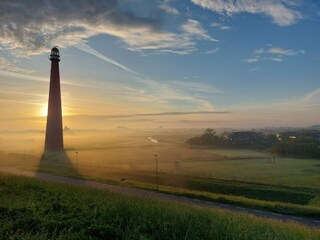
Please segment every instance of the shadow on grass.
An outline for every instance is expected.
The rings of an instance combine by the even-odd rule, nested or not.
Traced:
[[[38,167],[37,169],[37,173],[48,173],[50,174],[63,176],[81,179],[85,178],[80,174],[78,170],[77,161],[71,161],[71,160],[67,155],[65,151],[54,152],[48,151],[44,151],[39,161]]]

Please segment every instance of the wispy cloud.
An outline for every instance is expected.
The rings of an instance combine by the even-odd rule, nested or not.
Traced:
[[[171,85],[175,88],[181,88],[185,90],[192,91],[210,93],[218,93],[220,94],[224,92],[218,90],[212,86],[208,84],[197,82],[176,81],[168,81],[167,83]]]
[[[287,49],[276,47],[271,47],[268,49],[262,49],[264,48],[257,49],[253,52],[256,54],[272,54],[289,56],[294,56],[300,54],[304,54],[305,52],[305,50],[299,50]]]
[[[231,30],[231,27],[222,23],[215,22],[211,24],[212,27],[217,28],[221,30]]]
[[[135,76],[132,80],[137,82],[141,87],[140,89],[124,86],[127,91],[125,95],[127,99],[132,99],[133,101],[146,102],[156,102],[160,103],[167,104],[171,101],[177,101],[183,100],[187,102],[195,104],[196,108],[205,109],[212,109],[214,108],[211,103],[201,97],[197,96],[190,96],[189,92],[223,93],[212,86],[206,84],[200,83],[189,82],[179,81],[168,81],[164,83],[153,80],[134,71],[107,57],[93,49],[87,44],[83,43],[84,44],[78,46],[80,50],[86,49],[84,51],[97,57],[107,62],[115,65],[129,72],[134,74]]]
[[[215,110],[215,108],[210,101],[207,100],[205,96],[201,95],[192,94],[192,92],[198,90],[192,89],[190,85],[186,86],[187,85],[178,81],[166,82],[156,81],[151,79],[140,77],[136,77],[133,79],[135,82],[135,87],[131,87],[126,95],[126,99],[130,100],[134,100],[136,103],[141,102],[154,105],[155,103],[160,108],[177,110],[176,109],[184,110],[182,109],[192,109],[200,111],[211,111]],[[201,90],[205,91],[200,87],[205,88],[205,86],[199,86],[202,84],[193,84],[194,88],[197,85],[199,91]],[[217,92],[216,88],[211,90]]]
[[[140,17],[133,14],[120,8],[117,0],[107,1],[94,0],[70,1],[65,0],[57,1],[43,1],[31,0],[27,2],[22,0],[18,0],[13,2],[9,0],[4,0],[0,2],[0,41],[3,48],[20,55],[32,55],[46,52],[49,47],[56,45],[63,47],[74,45],[82,40],[101,33],[117,36],[130,44],[129,36],[140,30],[149,31],[150,34],[157,32],[158,24],[157,20],[150,18]]]
[[[274,99],[262,102],[243,102],[235,108],[228,108],[233,113],[231,118],[237,119],[237,122],[242,122],[247,127],[256,126],[264,127],[269,126],[273,127],[280,126],[306,126],[315,124],[319,124],[320,114],[319,108],[320,106],[320,87],[303,95],[290,98],[278,99]],[[233,122],[232,126],[234,126],[238,123]],[[247,125],[250,123],[251,121],[251,125]]]
[[[124,10],[119,3],[120,0],[105,1],[101,0],[92,0],[70,1],[65,0],[57,1],[43,1],[31,0],[27,2],[23,0],[17,0],[13,2],[10,0],[2,0],[0,3],[0,47],[9,52],[17,56],[26,56],[46,53],[52,46],[57,45],[63,48],[73,46],[85,42],[90,38],[102,34],[113,36],[121,40],[124,47],[132,51],[161,52],[167,52],[181,54],[189,54],[196,50],[195,46],[198,39],[215,41],[215,39],[209,36],[197,21],[188,21],[182,25],[182,31],[179,27],[175,31],[171,30],[166,30],[162,19],[157,15],[141,13],[134,11],[128,7]],[[169,6],[169,1],[165,0],[162,7],[168,11],[175,12],[173,8]],[[111,59],[107,60],[120,67],[120,64]],[[94,53],[92,50],[87,48],[88,52]]]
[[[219,40],[216,39],[209,35],[206,30],[202,27],[201,23],[197,21],[192,19],[188,19],[188,21],[181,26],[182,30],[188,34],[191,35],[207,40],[218,42]]]
[[[320,88],[318,88],[314,90],[302,98],[302,101],[307,104],[315,106],[320,106]]]
[[[189,112],[162,112],[150,113],[138,114],[118,115],[71,115],[66,117],[71,118],[93,118],[98,119],[96,118],[107,119],[118,119],[127,118],[144,117],[163,116],[175,116],[194,115],[206,115],[225,114],[229,114],[232,112],[226,111],[191,111]]]
[[[258,14],[262,14],[271,17],[274,23],[280,26],[287,26],[291,25],[295,23],[302,18],[302,14],[297,10],[298,4],[292,4],[297,2],[293,0],[267,0],[263,1],[259,0],[190,0],[195,4],[202,7],[210,10],[220,14],[224,14],[230,16],[234,14],[245,13]]]
[[[182,55],[187,55],[192,53],[197,49],[193,46],[192,48],[190,45],[190,48],[182,49],[183,50],[167,49],[163,49],[157,51],[160,53],[170,53]]]
[[[243,60],[244,62],[251,63],[256,63],[260,61],[264,61],[262,60],[266,61],[281,62],[283,61],[283,58],[279,57],[265,57],[255,56],[257,57],[250,58]]]
[[[180,82],[171,83],[152,80],[142,75],[136,74],[131,78],[131,82],[128,82],[128,85],[124,86],[120,84],[108,83],[108,85],[103,84],[93,85],[82,84],[68,79],[62,79],[62,85],[68,86],[77,87],[79,90],[84,89],[94,89],[94,91],[87,91],[83,94],[89,94],[93,93],[97,99],[97,94],[100,94],[104,96],[99,104],[104,104],[105,101],[111,103],[117,99],[123,101],[131,106],[140,106],[141,103],[148,109],[149,109],[155,106],[162,110],[170,109],[174,110],[181,109],[189,109],[209,111],[215,109],[211,102],[207,100],[205,96],[190,94],[190,92],[209,92],[220,93],[217,89],[200,83],[196,84],[183,84]],[[26,74],[4,71],[0,70],[0,75],[2,76],[19,79],[26,81],[34,81],[45,84],[49,84],[49,77],[43,77],[31,74]],[[183,102],[183,106],[176,105],[176,102]],[[69,97],[68,100],[76,100]],[[89,100],[92,98],[87,95]],[[78,101],[84,99],[76,99]]]
[[[166,12],[167,13],[175,15],[179,15],[179,11],[175,8],[170,5],[171,0],[164,0],[159,6],[159,8]]]
[[[26,74],[29,74],[34,72],[33,70],[29,69],[22,68],[17,66],[16,63],[17,62],[12,62],[2,57],[0,57],[0,70],[5,70],[10,72]]]
[[[281,62],[284,60],[282,58],[276,57],[268,57],[270,58],[265,58],[265,59],[276,62]]]
[[[220,48],[215,48],[211,50],[209,50],[205,53],[207,54],[214,54],[220,51]]]
[[[100,53],[94,49],[86,43],[85,42],[81,42],[77,44],[76,43],[75,47],[80,50],[96,57],[99,59],[100,59],[116,66],[130,73],[135,74],[139,74],[134,71],[116,61]]]
[[[249,58],[242,61],[249,63],[254,63],[260,61],[260,57],[252,57],[254,58]]]
[[[298,55],[305,54],[306,50],[297,50],[274,47],[270,44],[268,44],[269,48],[266,49],[262,48],[254,50],[253,54],[256,55],[252,57],[244,60],[242,61],[249,63],[255,63],[264,60],[276,62],[282,62],[284,59],[284,57],[292,57]]]
[[[41,82],[45,82],[48,83],[49,81],[50,80],[46,78],[33,75],[25,74],[14,72],[12,72],[0,70],[0,75],[8,77],[16,78],[25,80]]]
[[[2,92],[8,94],[26,95],[30,96],[34,96],[44,98],[42,97],[47,97],[47,95],[43,94],[32,93],[23,91],[12,91],[5,89],[7,90],[0,90],[0,92]]]
[[[0,70],[0,75],[3,76],[29,81],[41,82],[47,84],[49,83],[49,78],[47,77],[43,77],[32,74],[26,74],[19,72],[14,72],[4,71]],[[61,84],[66,85],[77,87],[88,88],[95,88],[93,89],[99,88],[99,86],[95,86],[83,84],[67,80],[66,81],[65,79],[61,81]]]

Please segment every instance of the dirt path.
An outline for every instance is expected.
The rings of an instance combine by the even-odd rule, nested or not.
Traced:
[[[251,209],[237,206],[219,203],[216,203],[208,201],[191,198],[163,193],[145,190],[133,188],[100,183],[88,181],[66,177],[59,176],[43,173],[39,173],[11,168],[1,167],[0,171],[7,173],[24,176],[33,177],[49,181],[64,183],[78,186],[82,186],[99,189],[105,189],[114,192],[140,197],[153,198],[170,201],[179,202],[190,204],[198,206],[202,206],[225,209],[236,212],[242,212],[260,217],[280,220],[286,222],[294,222],[312,227],[320,228],[320,220],[313,219],[297,216],[281,214],[260,210]]]

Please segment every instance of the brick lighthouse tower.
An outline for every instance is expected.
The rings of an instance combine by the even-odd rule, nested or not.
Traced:
[[[50,58],[51,64],[50,87],[49,92],[48,109],[46,130],[45,145],[45,151],[54,151],[56,152],[63,151],[63,138],[62,111],[61,100],[60,81],[59,66],[60,56],[59,51],[56,47],[52,48]]]

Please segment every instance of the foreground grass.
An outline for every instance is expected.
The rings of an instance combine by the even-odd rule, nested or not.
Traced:
[[[320,204],[319,206],[320,189],[316,187],[289,186],[249,182],[234,180],[227,180],[210,178],[186,176],[181,176],[174,174],[159,172],[159,189],[161,192],[201,199],[222,203],[226,203],[256,209],[260,209],[274,212],[306,217],[320,219]],[[37,164],[33,166],[29,165],[26,170],[33,171],[37,171],[74,178],[79,178],[92,181],[111,184],[120,185],[121,183],[120,179],[125,176],[127,186],[149,190],[156,190],[156,178],[154,172],[142,171],[126,170],[114,168],[101,168],[86,166],[81,166],[80,171],[80,175],[77,174],[76,170],[70,162],[57,160],[50,162],[43,162],[39,167]]]
[[[243,214],[205,208],[199,208],[147,199],[140,199],[102,191],[58,184],[33,179],[0,174],[0,239],[235,239],[239,240],[244,239],[320,239],[320,231],[308,228],[291,223],[283,223],[278,221],[261,219]]]
[[[159,189],[161,192],[207,200],[215,202],[232,204],[249,208],[260,209],[274,212],[306,217],[320,219],[320,212],[319,203],[320,189],[312,187],[288,186],[258,183],[253,183],[241,181],[194,177],[190,176],[180,176],[161,172],[159,175]],[[66,162],[58,162],[54,164],[45,163],[40,166],[28,167],[27,170],[45,172],[51,174],[83,179],[98,182],[117,185],[121,184],[120,180],[124,175],[127,179],[126,184],[127,186],[149,190],[156,190],[156,178],[154,172],[140,171],[127,171],[120,169],[114,169],[94,168],[81,169],[80,175],[78,175],[74,167]]]
[[[165,193],[169,193],[174,195],[183,196],[216,202],[220,203],[224,203],[232,205],[240,206],[244,207],[269,211],[277,213],[281,213],[290,215],[301,216],[318,219],[320,218],[320,209],[317,204],[318,202],[313,205],[301,205],[281,202],[273,201],[268,201],[252,199],[240,196],[236,196],[221,194],[217,194],[208,192],[188,190],[181,190],[174,188],[161,186],[159,190]]]
[[[297,216],[302,216],[316,219],[320,219],[320,207],[319,209],[320,197],[315,197],[309,202],[311,203],[305,205],[292,203],[288,202],[260,200],[261,199],[254,199],[243,196],[239,196],[227,194],[222,194],[213,192],[205,191],[194,190],[186,188],[182,188],[163,185],[159,185],[159,190],[157,191],[174,195],[206,200],[219,203],[224,203],[232,205],[240,206],[248,208],[264,210],[279,213]],[[126,181],[126,186],[152,191],[156,191],[156,184],[150,184],[132,181]],[[109,184],[116,185],[122,185],[121,181],[114,179],[112,180],[103,178],[88,176],[82,176],[87,180]],[[281,189],[278,194],[281,196]],[[229,182],[230,185],[235,182]],[[78,176],[70,176],[75,178]],[[253,190],[248,188],[248,191]],[[297,190],[296,194],[300,193]],[[254,191],[254,186],[252,186],[252,187]]]
[[[200,178],[184,176],[180,179],[176,175],[164,173],[159,173],[159,190],[165,193],[207,200],[215,202],[232,204],[249,208],[260,209],[274,212],[306,217],[320,219],[319,197],[320,191],[318,188],[264,184],[244,182],[240,181],[204,178]],[[87,180],[111,184],[120,185],[120,179],[125,175],[128,179],[125,184],[131,187],[154,191],[156,190],[156,178],[153,173],[133,171],[119,171],[113,170],[109,171],[107,177],[95,170],[95,175],[85,175],[85,170],[80,177]],[[51,174],[60,175],[76,178],[80,178],[74,171],[69,170],[67,166],[63,167],[59,166],[58,168],[52,165],[43,165],[40,172],[46,172]],[[182,187],[177,185],[181,181]]]

